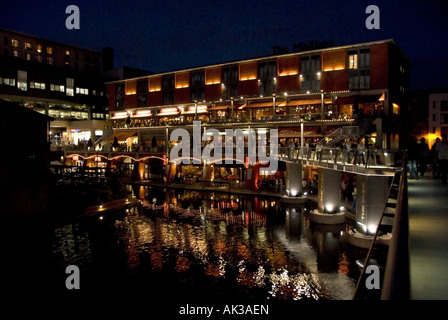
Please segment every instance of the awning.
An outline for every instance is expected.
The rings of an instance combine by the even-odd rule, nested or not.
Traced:
[[[175,107],[171,107],[173,108],[164,108],[162,109],[156,114],[153,116],[167,116],[178,115],[179,113],[179,109]]]
[[[247,104],[247,103],[239,107],[239,109],[252,108],[259,108],[268,107],[272,108],[273,107],[273,103],[271,100],[270,102],[266,102],[252,103]],[[276,107],[279,107],[284,106],[287,104],[284,102],[279,102],[281,103],[276,103]]]
[[[292,100],[287,103],[286,102],[286,106],[295,106],[312,105],[321,104],[323,100],[319,99],[302,99],[300,100]],[[326,104],[330,104],[332,103],[332,99],[330,98],[324,98],[324,103]]]
[[[149,110],[144,110],[142,111],[137,111],[136,114],[133,115],[132,118],[136,118],[143,117],[151,116],[152,114],[153,113]]]
[[[157,116],[160,117],[169,116],[175,116],[179,115],[179,112],[173,112],[171,113],[158,113],[153,116]]]
[[[335,100],[335,104],[345,104],[364,103],[374,103],[379,101],[379,100],[382,96],[381,94],[377,94],[375,95],[363,95],[349,96],[339,97]]]
[[[127,131],[123,131],[121,132],[116,132],[107,138],[106,141],[113,141],[115,137],[116,137],[118,141],[124,141],[130,137],[136,134],[136,132]]]
[[[207,107],[208,106],[203,106],[194,107],[190,107],[186,110],[181,113],[182,115],[185,114],[195,114],[206,113],[208,112]]]
[[[219,106],[214,106],[209,108],[210,111],[225,110],[229,109],[230,111],[231,109],[231,105],[221,105]],[[234,107],[235,109],[235,104]]]

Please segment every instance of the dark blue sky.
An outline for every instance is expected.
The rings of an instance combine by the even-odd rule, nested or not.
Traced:
[[[47,1],[3,0],[0,6],[0,27],[11,29],[54,40],[99,50],[106,46],[114,47],[116,68],[124,65],[156,72],[161,72],[249,58],[272,55],[272,46],[278,45],[290,47],[296,42],[320,41],[333,39],[337,45],[393,38],[412,62],[414,66],[411,71],[411,88],[448,87],[448,0],[381,1],[369,0],[346,1],[312,0],[263,0],[255,1],[233,0],[220,1],[188,0],[179,1],[127,0],[92,1],[80,0],[53,0]],[[68,16],[65,12],[66,6],[76,4],[80,10],[81,30],[67,30],[64,22]],[[369,4],[376,4],[380,10],[380,30],[368,30],[365,26],[366,15],[365,10]]]

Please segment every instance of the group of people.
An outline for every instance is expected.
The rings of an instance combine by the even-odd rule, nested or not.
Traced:
[[[423,177],[429,164],[431,164],[432,170],[433,178],[438,179],[440,178],[445,185],[447,183],[448,165],[448,139],[446,134],[442,134],[442,141],[438,137],[430,150],[425,138],[421,138],[419,143],[417,143],[416,139],[412,138],[408,147],[407,152],[410,174],[409,179],[419,179],[419,173],[421,178]]]
[[[278,192],[283,194],[285,183],[284,178],[283,178],[276,176],[267,176],[267,177],[260,179],[258,179],[257,184],[257,189],[261,191],[265,191]]]

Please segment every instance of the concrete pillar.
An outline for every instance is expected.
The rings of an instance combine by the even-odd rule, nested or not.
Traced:
[[[287,194],[294,197],[299,195],[302,191],[302,164],[300,163],[286,163],[286,190],[288,190]]]
[[[318,173],[318,208],[321,212],[326,213],[338,212],[339,211],[341,196],[340,177],[340,173],[339,171],[321,168],[319,168]]]
[[[357,175],[357,184],[356,207],[356,214],[357,230],[365,234],[373,234],[375,233],[385,205],[387,201],[389,186],[389,177],[385,176],[377,176]]]
[[[210,180],[212,177],[212,169],[211,165],[208,165],[204,164],[203,166],[202,175],[202,180]]]

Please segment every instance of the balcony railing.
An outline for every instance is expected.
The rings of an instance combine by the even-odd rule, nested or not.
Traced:
[[[319,113],[312,113],[290,114],[271,116],[273,115],[263,116],[254,116],[251,118],[247,115],[231,118],[232,117],[220,118],[210,118],[202,122],[206,124],[225,124],[232,123],[236,124],[243,123],[251,123],[280,122],[314,121],[353,122],[353,119],[345,113],[328,112],[323,114]],[[193,119],[187,119],[186,116],[180,115],[175,117],[171,116],[168,120],[162,120],[155,117],[146,119],[131,119],[130,123],[126,123],[126,119],[120,120],[115,120],[112,125],[113,129],[143,128],[154,127],[172,126],[193,125]]]

